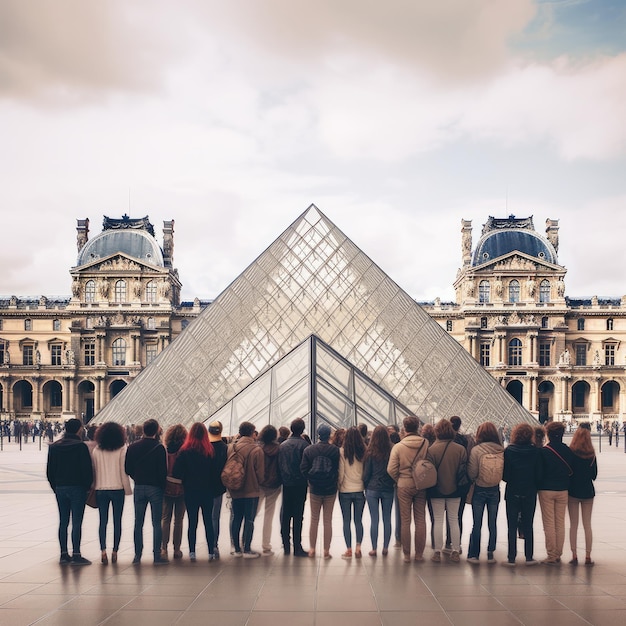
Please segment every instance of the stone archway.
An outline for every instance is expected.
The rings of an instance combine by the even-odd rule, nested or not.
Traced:
[[[60,417],[62,412],[63,390],[61,383],[55,380],[51,380],[46,382],[43,387],[43,409],[46,414],[56,414]]]
[[[85,424],[89,422],[94,417],[95,400],[94,402],[95,394],[95,387],[94,383],[88,380],[84,380],[77,386],[78,398],[78,407],[82,418]]]
[[[127,385],[126,381],[120,380],[116,380],[111,383],[109,389],[110,397],[111,399],[121,392]]]
[[[590,406],[589,402],[590,396],[590,384],[583,380],[580,380],[573,384],[571,392],[571,405],[573,417],[578,418],[575,416],[588,416]]]
[[[554,410],[554,399],[555,385],[550,381],[542,381],[538,386],[538,416],[539,422],[543,424],[553,418]]]
[[[31,383],[25,380],[18,380],[13,387],[13,404],[16,415],[22,413],[22,414],[26,413],[30,414],[33,409],[33,387]]]
[[[618,415],[620,414],[620,404],[619,400],[620,392],[620,386],[618,382],[613,380],[611,380],[604,383],[601,388],[601,410],[603,414]]]

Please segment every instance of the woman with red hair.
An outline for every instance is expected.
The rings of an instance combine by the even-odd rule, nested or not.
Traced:
[[[214,497],[218,490],[217,483],[219,479],[213,446],[209,440],[207,429],[203,423],[197,422],[192,425],[176,459],[172,473],[173,477],[182,481],[188,518],[188,531],[189,555],[192,562],[196,562],[196,538],[199,514],[201,509],[209,553],[209,561],[215,560],[214,545],[214,534],[212,520],[212,509]]]

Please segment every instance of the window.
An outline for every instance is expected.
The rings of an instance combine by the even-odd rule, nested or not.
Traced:
[[[540,284],[539,295],[539,303],[546,303],[550,302],[551,290],[551,286],[549,280],[542,280]]]
[[[146,286],[146,301],[150,303],[156,303],[157,289],[156,284],[154,281],[150,281]]]
[[[585,386],[582,384],[576,384],[573,389],[573,404],[574,408],[579,409],[584,409],[585,405]]]
[[[487,342],[482,342],[480,345],[480,364],[484,367],[490,367],[490,351],[491,345]]]
[[[3,321],[4,320],[0,319],[0,330],[4,329],[3,328]]]
[[[96,347],[95,342],[88,342],[84,344],[84,366],[95,366],[95,357]]]
[[[146,365],[149,365],[157,356],[157,344],[150,344],[146,345]]]
[[[56,408],[62,407],[62,389],[60,385],[53,385],[50,391],[50,406]]]
[[[126,302],[127,296],[127,292],[126,281],[122,280],[119,280],[115,282],[114,297],[115,302],[119,303]]]
[[[189,320],[185,319],[184,318],[181,322],[181,330],[185,330],[188,326],[189,324]]]
[[[509,303],[518,303],[520,299],[520,283],[516,280],[512,280],[509,284]]]
[[[605,365],[610,366],[615,366],[615,356],[616,348],[615,344],[606,344],[604,349],[605,351]]]
[[[154,330],[156,327],[156,323],[155,318],[151,317],[150,316],[147,320],[147,328],[151,330]]]
[[[543,316],[541,320],[541,328],[545,329],[549,328],[549,319],[547,316]]]
[[[59,343],[51,346],[51,365],[62,365],[62,347]]]
[[[482,280],[479,284],[479,303],[490,303],[490,284],[488,280]]]
[[[579,318],[577,321],[577,330],[579,331],[583,331],[585,328],[585,319],[583,318]]]
[[[487,329],[488,325],[488,322],[487,317],[481,317],[480,322],[480,328],[483,329]]]
[[[90,280],[85,283],[85,302],[90,303],[95,302],[96,288],[95,281]]]
[[[23,346],[23,365],[32,366],[34,363],[34,346],[31,344],[27,344]]]
[[[576,347],[576,366],[586,366],[586,362],[587,344],[576,344],[575,349]]]
[[[126,344],[125,339],[119,338],[113,342],[112,346],[113,366],[121,366],[126,365]]]
[[[615,330],[614,329],[614,321],[612,318],[608,318],[606,322],[606,330],[611,331]]]
[[[88,329],[92,329],[93,327],[93,318],[91,317],[87,317],[85,327]]]
[[[447,320],[446,323],[446,330],[449,332],[451,332],[453,328],[453,324],[452,320]]]
[[[53,331],[60,331],[61,329],[61,321],[58,319],[54,319],[53,322]]]
[[[4,341],[0,341],[0,366],[4,364],[5,362],[5,354],[7,349]]]
[[[27,331],[32,331],[32,320],[30,319],[25,319],[24,322],[24,330]]]
[[[522,343],[520,339],[514,338],[509,342],[508,365],[511,366],[522,366]]]
[[[551,344],[548,342],[539,342],[539,366],[546,367],[550,366],[550,362]]]

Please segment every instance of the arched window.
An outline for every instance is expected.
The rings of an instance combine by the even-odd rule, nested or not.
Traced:
[[[32,320],[29,318],[28,318],[24,320],[24,330],[27,331],[32,331]]]
[[[551,287],[550,283],[547,279],[541,281],[540,285],[539,294],[539,303],[546,303],[550,302],[551,291]]]
[[[578,318],[577,323],[577,327],[578,331],[583,331],[585,328],[585,319],[583,318]]]
[[[147,328],[151,330],[157,329],[156,328],[156,323],[155,318],[151,317],[150,316],[147,320]]]
[[[480,328],[483,329],[487,329],[488,327],[488,321],[487,317],[481,317],[480,320]]]
[[[519,302],[520,298],[520,283],[516,280],[512,280],[509,284],[509,302],[514,303]]]
[[[146,286],[146,301],[150,303],[155,303],[157,295],[157,289],[155,281],[150,281]]]
[[[126,281],[122,280],[118,280],[115,284],[114,297],[115,302],[119,303],[126,302],[127,296],[127,290]]]
[[[522,366],[522,343],[520,339],[514,338],[509,342],[508,359],[508,366]]]
[[[479,284],[479,303],[490,303],[490,284],[488,280],[482,280]]]
[[[114,366],[122,366],[126,365],[126,344],[125,339],[119,338],[113,342],[112,347],[112,361]]]
[[[53,322],[53,331],[60,331],[61,329],[61,321],[58,319],[54,319]]]
[[[543,316],[541,320],[541,328],[545,329],[549,328],[549,319],[547,316]]]
[[[85,303],[91,303],[95,301],[96,289],[95,281],[90,280],[85,283]]]
[[[614,321],[612,318],[608,318],[606,322],[606,330],[609,331],[613,331],[614,327]]]

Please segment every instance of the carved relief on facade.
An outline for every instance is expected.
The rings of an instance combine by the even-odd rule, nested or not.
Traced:
[[[529,297],[532,298],[534,297],[536,290],[536,285],[535,281],[531,278],[529,278],[526,282],[526,289]]]
[[[159,283],[158,288],[159,297],[164,299],[168,299],[171,293],[171,288],[170,284],[166,281],[164,280]]]
[[[140,280],[136,279],[135,279],[132,284],[132,293],[135,298],[136,299],[140,299],[141,295],[142,288]]]
[[[100,294],[103,299],[108,299],[109,295],[110,284],[108,280],[109,279],[103,278],[98,281],[98,290]]]
[[[494,292],[497,298],[502,298],[503,292],[503,284],[499,277],[494,283]]]
[[[117,258],[109,260],[100,265],[100,269],[111,270],[118,270],[125,271],[140,270],[141,266],[135,262],[128,259],[124,257],[117,257]]]
[[[557,282],[557,293],[559,297],[563,297],[565,292],[565,284],[562,278],[558,278],[560,279]]]
[[[496,264],[493,269],[496,271],[520,270],[531,271],[537,271],[537,264],[527,259],[515,255]]]
[[[74,278],[72,282],[72,293],[74,298],[78,298],[80,296],[81,288],[80,281],[78,278]]]

